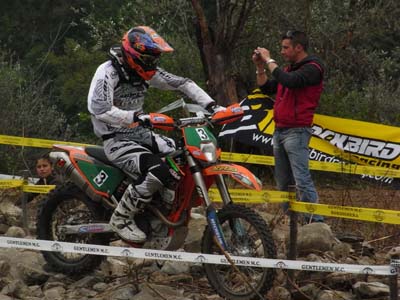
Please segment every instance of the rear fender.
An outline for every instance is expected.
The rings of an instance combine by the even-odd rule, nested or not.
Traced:
[[[206,176],[224,175],[228,175],[233,178],[233,179],[247,188],[254,189],[261,192],[262,186],[261,181],[250,171],[246,168],[242,166],[235,164],[217,164],[203,169],[203,175]]]

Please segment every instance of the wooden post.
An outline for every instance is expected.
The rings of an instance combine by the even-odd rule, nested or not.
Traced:
[[[28,194],[24,192],[22,194],[21,204],[22,208],[22,219],[23,227],[25,231],[25,232],[28,236],[30,234],[29,230],[28,219],[27,208],[28,198]],[[28,170],[24,170],[23,174],[24,184],[26,184],[28,180],[29,172]]]

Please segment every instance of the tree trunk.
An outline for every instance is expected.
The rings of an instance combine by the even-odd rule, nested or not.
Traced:
[[[196,14],[197,20],[197,39],[202,59],[206,73],[206,80],[209,94],[216,100],[218,104],[225,106],[238,101],[238,97],[236,91],[236,84],[234,79],[230,74],[230,67],[232,64],[231,54],[232,50],[228,47],[221,49],[217,46],[225,43],[218,43],[218,45],[213,42],[209,28],[203,9],[198,0],[192,0],[192,5]]]

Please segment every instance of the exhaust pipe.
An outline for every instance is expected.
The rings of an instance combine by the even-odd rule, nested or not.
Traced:
[[[81,176],[72,163],[67,153],[65,152],[50,152],[49,156],[55,167],[61,170],[66,176],[68,178],[76,185],[92,200],[97,202],[101,202],[103,197],[97,194],[91,189],[89,185]],[[61,167],[56,163],[61,160],[66,163]]]

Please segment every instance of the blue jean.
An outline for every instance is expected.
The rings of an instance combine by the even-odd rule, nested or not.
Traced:
[[[273,137],[273,149],[275,161],[275,179],[277,184],[277,188],[281,191],[288,191],[290,185],[295,185],[298,199],[303,202],[318,203],[318,196],[309,169],[309,147],[308,147],[312,132],[312,129],[308,127],[302,127],[300,128],[276,128]],[[316,222],[320,222],[325,219],[319,215],[306,215],[306,221],[310,220]]]

